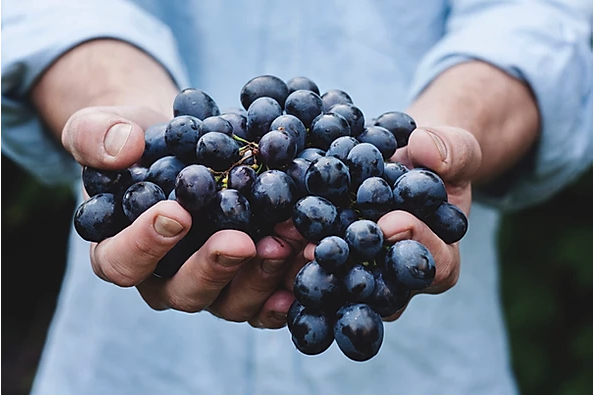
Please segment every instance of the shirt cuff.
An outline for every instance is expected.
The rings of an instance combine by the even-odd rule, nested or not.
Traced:
[[[576,179],[579,175],[590,167],[593,161],[593,95],[592,90],[593,56],[590,45],[591,32],[587,22],[568,12],[532,3],[516,3],[490,7],[484,12],[474,12],[466,18],[454,18],[446,35],[425,57],[419,66],[411,88],[410,101],[417,97],[431,81],[448,68],[470,60],[480,60],[496,66],[516,78],[527,82],[534,93],[541,116],[542,125],[539,139],[535,146],[531,163],[519,169],[509,186],[500,195],[482,190],[476,190],[475,199],[506,210],[514,210],[538,203],[548,198]]]
[[[177,51],[177,45],[169,28],[146,11],[128,2],[119,0],[104,0],[99,2],[62,1],[58,3],[44,1],[12,2],[10,7],[5,7],[2,17],[2,152],[36,176],[41,181],[48,184],[70,182],[80,177],[80,167],[44,127],[42,121],[28,102],[27,95],[41,74],[63,54],[80,43],[99,38],[110,38],[124,41],[139,48],[151,56],[167,70],[179,88],[189,85],[186,71]]]

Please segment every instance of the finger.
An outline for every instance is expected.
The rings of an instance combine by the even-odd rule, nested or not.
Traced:
[[[144,130],[153,124],[167,121],[166,116],[143,107],[133,107],[90,107],[78,111],[70,117],[63,129],[62,136],[62,144],[80,164],[103,169],[121,169],[131,166],[141,157],[144,149]]]
[[[306,258],[304,254],[304,250],[300,250],[294,257],[291,261],[285,272],[284,278],[282,282],[283,288],[292,292],[293,289],[294,279],[300,270],[306,263],[310,261]]]
[[[217,316],[230,321],[241,322],[247,321],[253,317],[278,286],[283,277],[292,249],[288,243],[276,237],[268,236],[259,241],[256,246],[257,257],[245,263],[241,269],[228,285],[224,289],[216,300],[209,306],[208,310]]]
[[[107,281],[123,287],[128,287],[136,285],[152,274],[158,262],[178,241],[182,239],[191,227],[191,215],[174,201],[167,200],[159,202],[138,217],[133,223],[113,237],[107,239],[98,244],[91,244],[91,262],[94,272],[101,278]]]
[[[277,289],[268,299],[256,316],[252,318],[249,322],[250,325],[256,328],[278,329],[284,327],[286,323],[287,314],[290,307],[295,298],[292,292],[282,289]]]
[[[460,263],[459,250],[457,244],[448,245],[432,232],[429,227],[416,217],[410,213],[398,210],[386,214],[378,220],[378,224],[383,231],[385,240],[388,244],[392,244],[399,240],[412,239],[417,241],[424,245],[430,252],[435,262],[436,268],[435,278],[430,286],[421,292],[424,293],[441,293],[455,285],[459,276],[459,261]]]
[[[202,247],[187,260],[173,277],[165,281],[161,281],[161,286],[151,288],[139,283],[139,292],[147,291],[158,292],[158,299],[165,305],[173,309],[190,313],[201,311],[212,304],[222,290],[233,278],[245,263],[256,256],[256,248],[251,238],[245,233],[234,230],[222,230],[211,236]],[[149,284],[163,279],[147,279]],[[153,295],[152,300],[156,300]]]
[[[449,127],[423,127],[417,129],[411,134],[407,148],[407,153],[409,160],[413,167],[426,167],[436,172],[442,178],[444,182],[452,186],[465,187],[470,181],[479,168],[482,156],[480,147],[475,137],[469,132],[461,128]]]
[[[307,240],[304,239],[300,233],[296,228],[293,223],[292,219],[289,219],[276,225],[274,229],[275,234],[287,242],[291,245],[294,251],[299,251],[307,244]]]

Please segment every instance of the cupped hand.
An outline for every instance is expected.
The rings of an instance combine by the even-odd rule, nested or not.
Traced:
[[[245,233],[233,230],[223,230],[214,234],[186,261],[172,278],[159,278],[152,275],[156,265],[188,232],[192,225],[192,216],[175,201],[166,199],[151,207],[120,233],[99,243],[91,243],[90,258],[93,270],[101,279],[122,287],[136,287],[147,304],[158,311],[169,308],[190,313],[206,310],[221,318],[232,321],[247,321],[256,327],[279,328],[285,324],[285,313],[292,301],[292,295],[287,291],[278,291],[278,285],[284,277],[288,264],[304,257],[295,254],[304,247],[304,242],[291,226],[289,221],[276,227],[277,235],[264,237],[256,243]],[[144,150],[144,130],[153,124],[169,121],[168,116],[143,107],[87,107],[72,115],[62,131],[62,144],[81,165],[110,170],[127,168],[139,160]]]

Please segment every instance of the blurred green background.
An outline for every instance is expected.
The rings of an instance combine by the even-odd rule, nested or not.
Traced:
[[[563,192],[544,204],[504,217],[499,239],[502,263],[502,294],[512,350],[513,365],[523,395],[586,395],[593,393],[593,169]],[[3,268],[5,283],[16,283],[20,292],[4,299],[2,314],[2,394],[27,394],[43,344],[46,329],[53,311],[63,272],[66,238],[75,204],[67,189],[45,187],[31,178],[3,156],[4,191],[2,204],[3,252]]]

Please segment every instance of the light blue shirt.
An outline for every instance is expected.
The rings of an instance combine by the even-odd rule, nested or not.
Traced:
[[[35,112],[27,103],[25,96],[41,73],[65,50],[94,37],[113,37],[128,41],[148,52],[168,70],[180,88],[195,86],[209,93],[222,109],[239,106],[239,90],[248,79],[260,74],[272,73],[284,79],[303,74],[316,81],[322,92],[335,87],[347,91],[369,119],[389,110],[403,110],[442,70],[469,59],[483,59],[530,83],[542,115],[542,131],[532,166],[502,197],[479,196],[471,211],[469,232],[461,243],[462,267],[458,285],[440,296],[418,295],[398,321],[385,324],[385,339],[378,356],[365,363],[351,362],[335,346],[313,358],[296,352],[287,330],[257,330],[246,324],[228,323],[205,313],[156,312],[147,307],[135,289],[122,289],[98,279],[92,272],[88,258],[88,245],[72,231],[68,265],[60,297],[32,394],[378,394],[512,394],[517,391],[509,363],[508,347],[501,310],[497,269],[496,238],[499,210],[523,207],[545,199],[576,178],[593,161],[593,58],[590,47],[590,15],[567,2],[470,0],[313,1],[283,2],[268,0],[199,2],[186,0],[4,1],[2,12],[2,152],[48,183],[73,182],[79,178],[80,169],[43,127]]]

